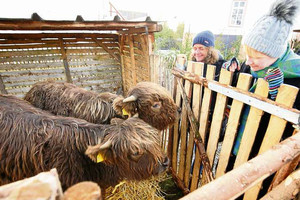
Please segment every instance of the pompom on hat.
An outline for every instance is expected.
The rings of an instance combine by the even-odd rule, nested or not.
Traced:
[[[282,56],[286,50],[287,46],[288,38],[292,30],[293,22],[296,18],[296,14],[300,5],[300,0],[277,0],[271,7],[269,14],[263,16],[259,19],[248,33],[243,38],[242,43],[256,50],[269,56],[274,58],[278,58]]]
[[[214,47],[215,43],[215,38],[212,32],[207,30],[208,31],[204,31],[199,33],[194,37],[193,42],[193,47],[196,44],[201,44],[207,47],[211,47],[210,46]]]

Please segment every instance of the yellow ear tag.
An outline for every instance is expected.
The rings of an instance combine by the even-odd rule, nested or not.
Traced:
[[[125,116],[130,114],[124,109],[122,109],[122,114]]]
[[[105,159],[100,152],[99,154],[98,152],[97,159],[97,163],[104,161]]]

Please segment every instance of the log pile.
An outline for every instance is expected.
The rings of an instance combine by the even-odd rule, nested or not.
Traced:
[[[63,193],[61,186],[56,169],[53,169],[48,172],[43,172],[33,177],[28,178],[2,186],[0,188],[0,200],[62,200],[94,200],[98,200],[102,199],[100,187],[96,183],[90,182],[82,182],[75,185],[69,188]]]

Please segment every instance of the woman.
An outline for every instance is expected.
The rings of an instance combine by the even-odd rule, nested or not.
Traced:
[[[215,79],[216,80],[220,79],[219,78],[220,71],[222,67],[222,65],[225,61],[219,51],[214,48],[215,44],[215,38],[212,32],[207,30],[199,33],[195,36],[193,40],[192,54],[192,61],[205,63],[204,67],[203,76],[204,77],[206,77],[207,64],[214,65],[216,66]]]

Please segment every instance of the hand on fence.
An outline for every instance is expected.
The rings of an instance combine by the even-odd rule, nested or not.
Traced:
[[[238,60],[234,57],[235,58],[233,58],[230,60],[224,63],[223,62],[222,68],[224,68],[228,70],[228,71],[235,72],[236,70],[239,71],[240,69],[240,65]]]

